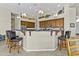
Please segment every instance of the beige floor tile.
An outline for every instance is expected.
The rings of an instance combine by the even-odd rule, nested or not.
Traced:
[[[0,41],[0,56],[67,56],[67,51],[64,49],[61,50],[61,51],[58,49],[54,51],[38,51],[28,52],[21,50],[19,54],[15,51],[15,52],[10,53],[9,54],[8,49],[5,43],[3,42],[5,41]]]

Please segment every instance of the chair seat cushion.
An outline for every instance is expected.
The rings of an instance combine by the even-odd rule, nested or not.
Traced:
[[[59,40],[65,40],[65,37],[63,36],[58,37]]]
[[[11,39],[16,39],[16,37],[12,37]]]
[[[15,38],[11,40],[14,42],[18,42],[22,40],[24,38],[20,37],[17,37],[15,40]]]

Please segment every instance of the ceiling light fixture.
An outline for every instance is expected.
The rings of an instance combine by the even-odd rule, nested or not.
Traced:
[[[77,19],[76,22],[79,22],[79,19]]]
[[[44,12],[41,10],[38,11],[39,14],[43,14]]]
[[[22,13],[22,16],[27,16],[26,13]]]
[[[58,4],[57,7],[60,7],[62,5]]]
[[[54,16],[58,16],[57,12],[56,14],[52,15]]]
[[[17,15],[17,19],[20,19],[22,17],[18,16]]]

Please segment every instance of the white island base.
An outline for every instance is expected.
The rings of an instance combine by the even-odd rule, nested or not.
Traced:
[[[55,36],[55,32],[54,31],[51,37],[50,32],[51,31],[31,31],[31,36],[29,35],[29,31],[26,31],[26,34],[23,38],[23,49],[26,51],[53,51],[57,49],[58,44],[58,40],[56,34]]]

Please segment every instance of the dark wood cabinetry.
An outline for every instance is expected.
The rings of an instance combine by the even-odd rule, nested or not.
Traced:
[[[58,19],[53,19],[44,21],[40,21],[39,24],[40,24],[40,28],[44,28],[55,27],[64,27],[64,18],[60,18]]]

